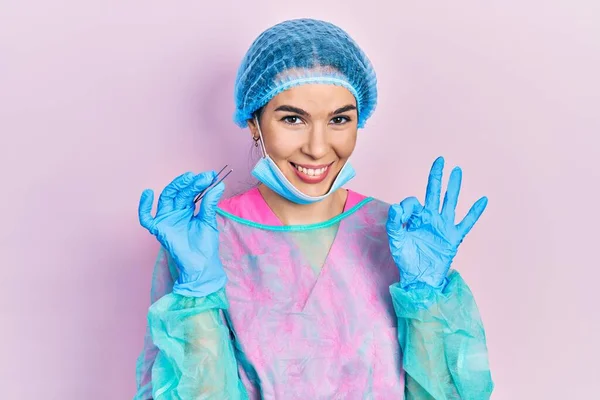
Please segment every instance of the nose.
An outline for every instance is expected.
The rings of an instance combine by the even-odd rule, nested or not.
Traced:
[[[322,159],[329,152],[330,148],[327,136],[327,129],[319,124],[315,124],[309,132],[307,140],[303,147],[302,151],[307,155],[313,159],[316,160]]]

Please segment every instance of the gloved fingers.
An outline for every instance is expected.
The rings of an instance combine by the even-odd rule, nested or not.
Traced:
[[[438,157],[434,162],[431,168],[429,176],[428,181],[426,192],[425,203],[425,208],[436,212],[434,213],[439,213],[439,209],[441,193],[442,179],[444,164],[444,157]]]
[[[404,199],[400,204],[402,211],[402,216],[401,220],[402,224],[406,224],[412,215],[420,212],[425,208],[419,201],[416,197],[409,197]]]
[[[192,181],[195,176],[195,174],[191,172],[187,172],[175,178],[170,184],[168,184],[162,192],[159,198],[157,209],[157,213],[160,213],[173,211],[174,207],[174,199],[180,191],[189,185]]]
[[[463,239],[470,231],[482,214],[486,207],[488,203],[488,199],[484,196],[474,203],[474,204],[469,211],[462,221],[457,225],[457,230]]]
[[[441,215],[444,220],[449,222],[454,223],[455,216],[455,212],[457,204],[461,186],[462,178],[462,171],[459,167],[455,167],[451,172],[446,193],[445,194],[444,201],[442,207]]]
[[[194,207],[194,197],[203,190],[210,186],[216,176],[216,172],[211,171],[209,172],[205,172],[195,175],[190,183],[175,196],[174,203],[174,207],[177,209],[183,209],[189,207]]]
[[[225,188],[224,182],[220,182],[219,184],[209,190],[203,198],[201,203],[199,212],[196,218],[200,219],[208,223],[215,229],[217,229],[216,214],[217,205],[221,198],[224,192]]]
[[[152,233],[154,229],[154,219],[151,214],[152,207],[154,199],[154,193],[151,189],[147,189],[142,192],[138,208],[138,214],[140,225],[145,228]]]
[[[406,230],[405,224],[413,214],[422,211],[423,207],[416,197],[408,197],[398,204],[391,205],[388,212],[388,219],[386,225],[386,229],[389,235],[391,235],[397,238],[402,232]]]

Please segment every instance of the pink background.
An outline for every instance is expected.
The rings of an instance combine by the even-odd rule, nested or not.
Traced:
[[[490,196],[489,208],[463,245],[455,263],[473,289],[485,322],[496,389],[493,399],[581,399],[594,397],[599,376],[600,281],[598,243],[600,129],[600,7],[598,1],[467,1],[427,5],[414,1],[389,2],[390,7],[362,1],[183,1],[167,2],[106,0],[35,2],[7,0],[0,7],[0,132],[1,192],[0,395],[3,399],[125,399],[133,397],[135,360],[141,350],[156,241],[138,225],[136,210],[140,192],[147,186],[159,191],[172,177],[187,170],[201,171],[230,163],[237,169],[228,186],[241,189],[248,178],[250,137],[232,124],[232,89],[237,65],[252,40],[265,28],[284,19],[307,16],[331,20],[346,29],[370,55],[380,79],[380,107],[361,134],[354,163],[359,174],[349,187],[394,203],[412,194],[423,197],[428,169],[436,155],[445,155],[448,167],[459,164],[465,169],[460,214],[481,195]]]

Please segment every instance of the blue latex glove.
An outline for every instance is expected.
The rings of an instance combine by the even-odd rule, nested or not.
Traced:
[[[461,222],[455,225],[455,212],[463,174],[459,167],[454,168],[451,173],[441,212],[439,211],[444,159],[440,156],[434,162],[430,172],[424,207],[415,197],[410,197],[397,204],[390,207],[387,224],[387,229],[392,257],[400,271],[401,287],[406,288],[412,285],[426,284],[435,288],[443,288],[446,282],[446,277],[459,245],[477,221],[485,209],[488,201],[486,197],[482,197],[474,204]]]
[[[189,172],[176,178],[164,189],[159,198],[156,216],[152,217],[151,212],[154,199],[154,192],[148,188],[142,193],[139,205],[139,223],[156,237],[163,247],[167,249],[179,269],[179,276],[173,287],[173,293],[191,297],[203,297],[215,292],[224,287],[227,279],[219,257],[219,237],[216,218],[216,208],[225,188],[222,182],[208,191],[201,202],[199,212],[195,215],[194,197],[200,192],[210,186],[216,176],[216,172],[207,172],[196,175]]]

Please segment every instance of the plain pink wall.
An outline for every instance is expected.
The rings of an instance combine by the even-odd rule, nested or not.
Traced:
[[[465,170],[460,213],[481,195],[490,197],[489,208],[463,245],[455,263],[474,291],[486,325],[497,399],[591,399],[599,377],[599,228],[600,90],[600,16],[598,2],[466,1],[448,4],[401,1],[390,7],[362,1],[245,2],[241,1],[62,1],[46,2],[4,1],[0,9],[0,156],[2,180],[0,232],[2,261],[0,300],[0,393],[5,399],[125,399],[133,397],[135,361],[142,346],[152,266],[158,243],[138,225],[136,210],[140,192],[147,186],[159,191],[177,173],[218,168],[230,162],[237,170],[228,183],[242,189],[248,173],[249,134],[232,125],[232,89],[237,65],[252,40],[266,27],[288,18],[309,16],[331,20],[349,31],[371,57],[380,79],[379,108],[361,135],[354,163],[359,174],[349,187],[394,203],[410,195],[423,196],[428,169],[435,156],[445,155],[449,168],[458,163]]]

